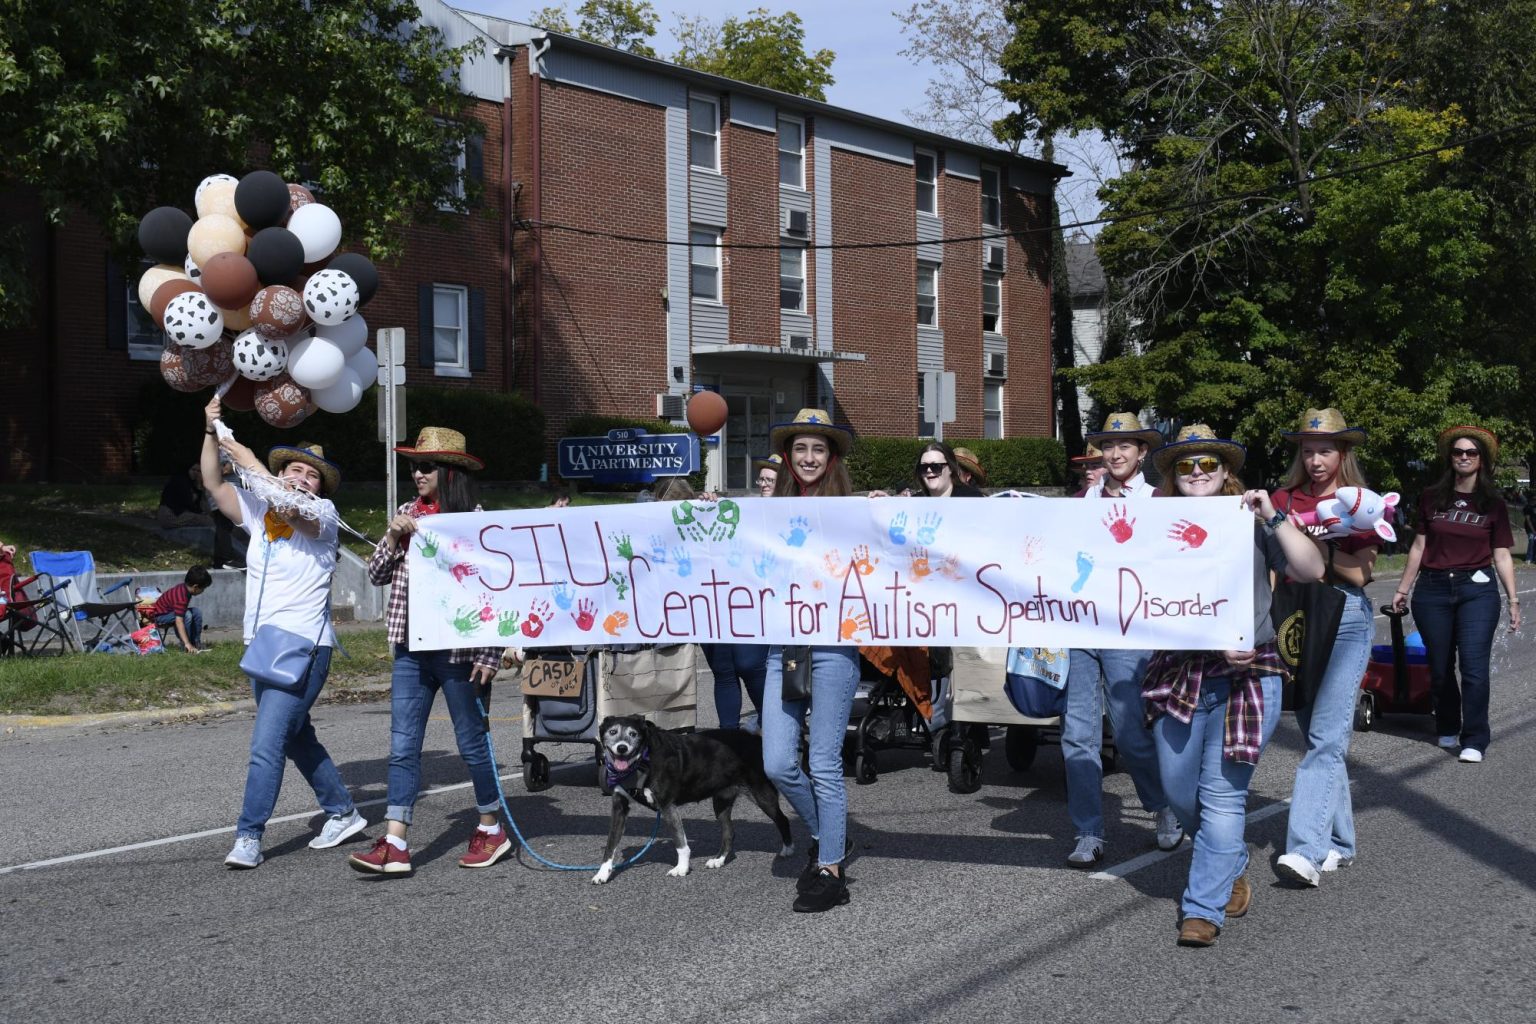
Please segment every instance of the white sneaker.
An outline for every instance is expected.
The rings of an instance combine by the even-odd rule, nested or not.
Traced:
[[[1455,735],[1449,735],[1447,736],[1439,736],[1436,741],[1438,746],[1443,749],[1455,749],[1460,745],[1459,736]]]
[[[346,815],[330,816],[325,822],[319,835],[308,844],[310,849],[327,849],[332,848],[366,828],[368,823],[355,808]]]
[[[1320,880],[1320,873],[1317,867],[1302,855],[1291,853],[1280,855],[1276,864],[1276,872],[1282,878],[1309,887],[1318,887]]]
[[[1458,758],[1459,762],[1472,764],[1481,763],[1484,758],[1483,753],[1473,748],[1468,747],[1462,749]]]
[[[1354,857],[1345,857],[1337,850],[1331,848],[1320,866],[1320,872],[1333,872],[1342,868],[1346,868],[1353,865]]]
[[[1170,851],[1176,849],[1184,838],[1184,831],[1175,813],[1171,807],[1167,807],[1157,812],[1156,823],[1156,840],[1159,850]]]
[[[1087,836],[1082,836],[1077,839],[1074,850],[1070,853],[1067,859],[1068,864],[1074,867],[1083,868],[1091,867],[1103,860],[1105,844],[1102,838]]]
[[[233,848],[224,860],[224,864],[231,869],[252,869],[258,866],[264,859],[260,849],[260,840],[254,837],[242,836],[236,838]]]

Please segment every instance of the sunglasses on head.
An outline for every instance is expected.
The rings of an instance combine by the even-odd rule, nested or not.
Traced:
[[[924,461],[918,463],[918,472],[923,475],[938,475],[948,469],[948,463],[943,461],[936,462]]]
[[[1458,447],[1451,447],[1450,452],[1452,458],[1479,458],[1481,454],[1480,450],[1475,447],[1466,448]]]
[[[1177,474],[1183,476],[1191,475],[1197,467],[1202,472],[1208,475],[1213,474],[1217,468],[1222,465],[1222,460],[1215,456],[1205,455],[1179,459],[1173,464]]]

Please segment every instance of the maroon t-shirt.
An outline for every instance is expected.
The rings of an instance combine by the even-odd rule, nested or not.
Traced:
[[[1506,502],[1496,498],[1486,512],[1478,512],[1470,496],[1456,495],[1450,509],[1438,509],[1433,490],[1426,490],[1420,500],[1416,528],[1426,538],[1421,568],[1437,570],[1468,570],[1487,567],[1492,563],[1494,549],[1514,547]]]
[[[179,616],[185,616],[190,600],[190,592],[183,582],[172,587],[161,595],[152,606],[149,613],[151,618],[157,618],[166,614],[173,614]]]
[[[1300,488],[1289,490],[1283,488],[1273,492],[1271,499],[1276,509],[1287,514],[1303,514],[1314,511],[1322,501],[1330,500],[1335,496],[1331,493],[1314,498]],[[1374,534],[1350,535],[1334,540],[1338,551],[1350,554],[1354,554],[1366,548],[1384,544],[1384,539]]]

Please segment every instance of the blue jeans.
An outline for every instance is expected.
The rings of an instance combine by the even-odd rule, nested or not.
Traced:
[[[847,792],[843,769],[842,745],[847,729],[859,676],[858,649],[850,647],[812,647],[812,701],[792,701],[782,699],[782,646],[771,646],[768,653],[761,719],[766,773],[804,821],[819,844],[819,863],[826,865],[838,864],[843,858],[846,842]],[[809,780],[801,769],[800,750],[801,725],[809,709]]]
[[[1372,605],[1361,588],[1336,584],[1346,599],[1333,651],[1312,705],[1297,709],[1297,723],[1306,741],[1306,750],[1297,770],[1288,822],[1287,852],[1303,856],[1319,867],[1331,848],[1347,859],[1356,855],[1356,841],[1346,761],[1360,685],[1371,651],[1374,628]]]
[[[493,814],[500,808],[496,772],[490,756],[485,724],[476,706],[478,687],[470,681],[471,663],[451,664],[451,650],[412,652],[403,645],[395,645],[391,689],[391,745],[387,776],[387,798],[386,819],[410,825],[421,782],[421,756],[427,724],[438,690],[442,691],[454,729],[459,753],[469,770],[477,806],[480,814]]]
[[[1527,563],[1536,562],[1536,531],[1527,530],[1527,548],[1524,559]]]
[[[1070,655],[1065,713],[1061,725],[1061,743],[1065,765],[1069,814],[1077,836],[1103,838],[1105,832],[1102,805],[1102,717],[1107,709],[1117,750],[1131,776],[1144,810],[1159,811],[1168,805],[1158,774],[1156,749],[1150,731],[1145,727],[1141,685],[1149,656],[1146,650],[1072,649]]]
[[[705,653],[714,681],[714,699],[720,729],[739,729],[742,708],[741,685],[744,684],[754,707],[761,712],[768,651],[768,645],[728,644],[718,643],[705,646]]]
[[[1248,789],[1256,765],[1223,758],[1225,722],[1232,682],[1224,678],[1203,680],[1194,715],[1188,725],[1164,714],[1153,725],[1160,777],[1169,802],[1192,841],[1193,851],[1187,883],[1180,903],[1183,917],[1201,918],[1222,926],[1234,881],[1245,872],[1249,859],[1244,834]],[[1264,705],[1261,733],[1261,751],[1272,735],[1281,717],[1282,686],[1280,676],[1265,676],[1261,682]]]
[[[313,789],[321,807],[330,815],[345,815],[354,809],[354,803],[331,757],[317,738],[309,713],[326,681],[332,654],[331,647],[319,647],[303,691],[291,691],[251,681],[257,712],[251,738],[249,767],[236,835],[260,839],[277,801],[287,760],[291,759]]]
[[[203,621],[200,610],[194,606],[189,605],[183,616],[187,637],[192,647],[197,648],[201,647],[201,637]],[[173,613],[167,613],[156,617],[153,621],[155,625],[162,627],[173,627],[177,616]]]
[[[1474,582],[1471,572],[1440,573],[1427,570],[1420,574],[1410,605],[1425,645],[1436,706],[1437,735],[1459,736],[1463,746],[1485,752],[1491,737],[1489,721],[1491,647],[1502,610],[1496,575],[1491,568],[1485,568],[1486,583]]]

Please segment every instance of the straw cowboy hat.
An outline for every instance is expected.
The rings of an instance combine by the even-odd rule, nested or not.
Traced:
[[[1349,426],[1343,415],[1337,409],[1331,408],[1309,409],[1300,417],[1299,430],[1292,432],[1282,432],[1282,437],[1294,443],[1309,439],[1334,438],[1346,444],[1357,445],[1366,441],[1367,433],[1363,428]]]
[[[765,469],[777,473],[783,466],[783,458],[777,452],[764,457],[760,457],[752,459],[752,468],[756,471],[760,471]]]
[[[1149,446],[1162,444],[1163,440],[1161,433],[1155,428],[1144,428],[1141,423],[1137,414],[1132,412],[1114,412],[1108,416],[1101,431],[1086,433],[1085,440],[1088,444],[1102,446],[1106,441],[1125,440],[1136,441]]]
[[[1156,450],[1153,454],[1153,461],[1159,472],[1165,478],[1170,477],[1173,463],[1192,454],[1210,453],[1220,457],[1230,473],[1237,473],[1243,466],[1246,456],[1246,447],[1239,443],[1228,439],[1218,438],[1213,430],[1205,424],[1192,424],[1181,429],[1174,441]]]
[[[274,474],[279,474],[284,466],[295,461],[310,465],[320,473],[322,480],[322,496],[329,496],[338,489],[341,478],[341,472],[339,467],[325,458],[322,445],[310,442],[304,442],[296,446],[280,445],[270,449],[267,460],[268,469]]]
[[[966,447],[955,447],[952,451],[959,466],[973,476],[978,484],[983,485],[987,483],[986,475],[980,464],[976,455]]]
[[[1093,444],[1087,444],[1084,454],[1071,457],[1069,461],[1079,468],[1086,468],[1103,462],[1103,452]]]
[[[466,452],[466,438],[461,432],[443,427],[427,426],[422,428],[414,447],[398,446],[394,451],[412,458],[448,464],[475,471],[483,469],[484,464],[482,460]]]
[[[1473,425],[1458,425],[1447,428],[1439,434],[1437,441],[1440,456],[1444,459],[1449,459],[1449,449],[1457,438],[1470,438],[1480,442],[1488,454],[1488,460],[1490,470],[1497,463],[1499,451],[1499,441],[1496,435],[1485,428]]]
[[[845,456],[851,440],[851,433],[847,428],[836,426],[831,417],[825,410],[807,407],[801,409],[792,421],[773,425],[770,432],[770,440],[773,448],[781,452],[786,451],[791,437],[812,434],[824,437],[837,455]]]

